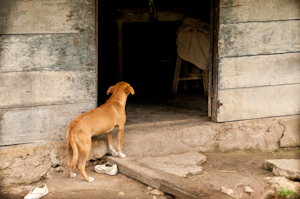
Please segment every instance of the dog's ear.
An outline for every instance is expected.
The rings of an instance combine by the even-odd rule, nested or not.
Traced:
[[[116,86],[110,86],[107,91],[107,95],[111,94],[109,93],[114,93],[115,87]]]
[[[125,88],[125,92],[129,94],[130,92],[133,96],[135,93],[134,89],[130,86],[128,86]]]

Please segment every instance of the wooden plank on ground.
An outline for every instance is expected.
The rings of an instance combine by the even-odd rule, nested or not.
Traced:
[[[220,76],[218,84],[219,89],[237,88],[252,87],[274,85],[291,84],[300,83],[300,53],[289,53],[287,54],[280,54],[268,55],[240,57],[224,58],[220,59],[219,66],[219,72]]]
[[[203,199],[207,198],[222,199],[231,199],[232,197],[220,191],[210,188],[194,183],[192,179],[179,177],[175,175],[170,174],[163,171],[158,168],[152,168],[147,165],[142,163],[138,161],[134,158],[116,158],[111,156],[107,158],[109,162],[118,165],[119,172],[125,175],[140,181],[150,186],[175,196],[176,198],[189,199]]]
[[[95,30],[95,2],[92,0],[78,0],[74,1],[66,0],[32,0],[28,1],[20,0],[0,0],[0,34],[20,34],[43,33],[77,33],[85,31]]]
[[[87,102],[74,104],[60,105],[45,106],[29,107],[18,108],[4,109],[0,109],[0,146],[41,141],[48,141],[65,140],[65,133],[67,126],[72,119],[84,112],[88,111],[96,107],[95,100]]]
[[[300,19],[300,0],[220,0],[220,23],[225,24],[232,23],[245,22],[264,21],[285,20],[289,20]]]
[[[247,119],[259,118],[277,116],[300,114],[300,84],[292,84],[288,85],[282,85],[274,86],[258,87],[238,89],[227,89],[218,91],[218,97],[220,104],[218,111],[217,120],[219,122],[240,120]]]
[[[96,91],[96,73],[87,71],[37,71],[33,72],[22,72],[0,73],[0,108],[31,106],[36,106],[56,104],[60,104],[75,103],[93,100],[95,100],[96,96],[95,89]]]
[[[219,57],[238,56],[243,56],[265,54],[283,53],[292,52],[300,52],[300,20],[290,20],[292,21],[262,22],[249,23],[227,24],[228,25],[222,24],[220,25],[219,52]]]
[[[95,46],[93,33],[85,33],[83,34],[53,34],[31,35],[4,35],[0,36],[0,72],[25,71],[59,70],[95,70]]]

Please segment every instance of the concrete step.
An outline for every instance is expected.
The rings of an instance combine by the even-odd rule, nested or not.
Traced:
[[[129,157],[135,157],[162,156],[164,155],[181,153],[199,150],[208,139],[211,139],[211,135],[212,136],[209,118],[203,117],[204,118],[196,119],[181,120],[171,121],[167,121],[152,123],[126,125],[123,140],[123,152]],[[117,146],[117,136],[118,130],[116,129],[112,132],[115,146]],[[106,135],[102,135],[106,140]]]
[[[170,155],[161,157],[151,157],[139,158],[137,161],[147,165],[151,167],[152,168],[158,168],[163,171],[180,177],[185,177],[203,174],[203,167],[200,165],[206,161],[206,156],[200,154],[196,152],[189,152],[187,153]]]
[[[126,125],[123,140],[123,151],[127,156],[132,157],[163,156],[163,155],[183,153],[192,151],[196,152],[227,151],[238,149],[248,149],[273,150],[279,147],[278,143],[282,136],[284,131],[284,126],[280,124],[279,120],[268,118],[258,120],[240,121],[236,122],[218,123],[211,122],[207,116],[202,118],[196,119],[178,120]],[[113,132],[115,146],[117,146],[117,128]],[[102,135],[106,139],[106,135]]]
[[[183,168],[187,170],[195,171],[195,166],[202,167],[198,165],[205,161],[205,156],[194,152],[190,153],[177,155],[171,155],[163,157],[132,158],[119,158],[111,156],[107,157],[107,161],[118,165],[119,172],[129,177],[133,178],[142,182],[152,187],[160,190],[167,193],[183,199],[202,199],[207,198],[216,199],[228,199],[232,197],[219,191],[213,190],[209,186],[196,184],[189,178],[181,177]],[[187,172],[187,175],[200,174],[198,173],[191,173]]]
[[[272,170],[275,175],[278,176],[282,176],[292,180],[296,180],[299,181],[300,179],[300,159],[267,159],[269,160],[264,160],[263,165],[264,168],[267,169]]]

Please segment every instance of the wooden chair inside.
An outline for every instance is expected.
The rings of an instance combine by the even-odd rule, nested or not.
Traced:
[[[189,73],[188,70],[188,62],[186,61],[184,61],[184,71],[182,75],[180,74],[181,70],[181,66],[183,63],[182,58],[180,58],[177,54],[177,57],[175,69],[172,92],[173,94],[177,94],[178,87],[179,81],[184,81],[184,89],[186,89],[187,85],[187,81],[194,80],[198,80],[202,79],[203,80],[204,94],[207,95],[208,95],[208,71],[203,69],[201,73]],[[194,67],[196,67],[195,65]]]

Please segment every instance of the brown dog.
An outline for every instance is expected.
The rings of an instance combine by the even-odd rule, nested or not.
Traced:
[[[81,157],[78,169],[82,176],[89,182],[94,181],[94,178],[88,177],[85,171],[85,166],[91,147],[91,137],[97,135],[104,133],[107,133],[107,137],[110,151],[111,151],[113,156],[118,156],[123,158],[127,156],[122,152],[122,141],[124,132],[124,128],[126,120],[125,106],[126,104],[127,98],[130,93],[134,95],[134,90],[128,83],[124,82],[120,82],[115,85],[110,87],[107,92],[107,94],[112,93],[112,96],[102,105],[97,108],[83,114],[77,117],[71,121],[67,129],[66,134],[68,154],[68,170],[70,177],[74,177],[77,175],[71,170],[76,168],[78,157],[78,150],[80,151]],[[118,134],[119,154],[114,148],[114,146],[111,131],[118,126]],[[70,163],[71,161],[71,155],[70,144],[73,150],[72,168]]]

